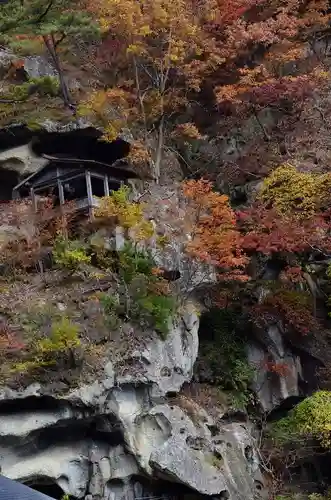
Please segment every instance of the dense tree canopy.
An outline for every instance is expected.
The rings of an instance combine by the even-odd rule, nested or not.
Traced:
[[[42,114],[49,107],[59,110],[59,96],[73,117],[82,116],[104,129],[103,139],[109,142],[122,133],[130,137],[131,149],[128,159],[140,173],[150,173],[158,183],[170,175],[173,164],[164,160],[170,151],[190,179],[183,185],[183,193],[194,220],[191,227],[193,237],[185,249],[191,257],[216,266],[221,282],[238,281],[242,290],[260,273],[251,269],[254,259],[282,260],[282,272],[296,268],[295,276],[303,282],[308,262],[318,259],[327,262],[331,250],[330,227],[330,173],[328,163],[329,108],[328,95],[329,68],[328,47],[330,13],[327,1],[274,0],[270,1],[231,0],[230,4],[217,0],[108,0],[69,2],[58,0],[16,1],[0,4],[0,36],[3,43],[14,51],[12,68],[4,75],[1,104],[4,116],[34,113]],[[24,56],[41,54],[44,49],[59,76],[31,80],[17,76],[16,71],[24,66]],[[288,325],[302,329],[297,303],[280,291],[263,306],[270,311],[272,305],[282,313]],[[73,69],[81,90],[72,94],[68,85]],[[298,280],[287,272],[286,288],[296,292]],[[221,143],[225,140],[237,141],[231,158]],[[322,284],[328,296],[329,278],[326,274]],[[252,193],[248,192],[248,181],[256,186]],[[221,192],[214,191],[212,181]],[[261,313],[262,304],[254,310]]]
[[[1,71],[2,83],[0,104],[1,124],[18,119],[39,127],[51,109],[54,118],[74,120],[83,117],[103,131],[102,141],[111,141],[123,135],[130,141],[129,163],[140,175],[161,184],[167,183],[180,164],[181,197],[186,208],[170,210],[179,238],[187,258],[214,268],[217,279],[208,296],[213,307],[241,317],[253,328],[272,323],[281,324],[282,334],[288,338],[329,338],[331,281],[330,56],[330,6],[327,0],[28,0],[0,2],[0,42],[12,51],[10,67]],[[30,204],[10,204],[0,209],[0,220],[11,218],[24,234],[3,244],[1,263],[28,273],[38,265],[41,248],[52,246],[55,264],[67,273],[85,275],[82,266],[95,265],[98,273],[115,275],[121,289],[119,299],[99,294],[95,299],[112,328],[120,318],[154,326],[164,338],[175,309],[169,284],[150,256],[136,248],[152,237],[165,247],[170,241],[165,229],[152,226],[151,205],[128,201],[128,192],[124,189],[102,201],[92,226],[120,224],[133,241],[117,259],[85,241],[67,241],[51,214],[47,220],[32,217]],[[293,414],[301,431],[313,436],[320,432],[322,441],[329,446],[330,423],[321,410],[329,410],[329,394],[324,392],[300,406]],[[65,322],[54,329],[52,344],[34,343],[33,348],[39,363],[48,362],[58,344],[66,349],[61,329],[70,331],[70,345],[77,346],[77,329]],[[31,79],[24,71],[24,60],[27,55],[46,55],[53,66],[55,75]],[[286,366],[268,359],[265,363],[266,370],[284,378],[287,373]],[[314,431],[310,424],[310,416],[321,419]],[[5,328],[2,336],[12,346],[12,337]]]

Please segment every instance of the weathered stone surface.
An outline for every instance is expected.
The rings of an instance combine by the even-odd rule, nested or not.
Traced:
[[[302,370],[300,357],[292,353],[289,347],[285,347],[282,333],[277,325],[270,325],[264,330],[259,331],[257,338],[250,341],[247,348],[248,358],[249,362],[255,367],[255,375],[253,383],[253,389],[256,393],[262,407],[265,411],[269,411],[278,406],[285,400],[293,396],[298,396],[300,392],[299,387],[299,382],[302,378]],[[273,363],[285,366],[285,371],[283,375],[268,371],[265,364],[268,359]]]
[[[227,424],[220,421],[216,426],[208,415],[197,424],[179,406],[166,403],[163,396],[167,390],[178,391],[180,384],[179,379],[169,377],[167,385],[157,376],[159,365],[155,366],[154,379],[148,374],[131,382],[118,379],[109,361],[104,369],[104,377],[89,385],[82,386],[60,398],[45,395],[48,390],[36,383],[23,391],[16,391],[3,387],[0,392],[0,454],[3,473],[9,477],[34,484],[47,480],[57,484],[64,492],[79,498],[114,500],[136,498],[137,477],[142,474],[146,477],[178,483],[201,494],[218,495],[236,500],[253,500],[255,492],[255,481],[263,481],[258,473],[258,462],[254,453],[254,442],[248,429],[239,424]],[[158,347],[159,358],[170,359]],[[218,433],[211,434],[210,426],[219,429]]]
[[[152,487],[146,490],[141,486],[142,478],[159,483],[165,480],[164,494],[166,498],[171,485],[201,494],[234,500],[255,500],[257,492],[258,463],[254,454],[254,441],[249,431],[238,424],[230,424],[220,418],[216,421],[200,409],[190,412],[176,404],[169,404],[169,397],[177,393],[185,382],[190,382],[198,352],[198,333],[199,323],[197,305],[194,300],[189,301],[183,298],[177,318],[169,326],[169,333],[164,341],[153,331],[139,331],[139,325],[123,324],[125,349],[120,350],[120,360],[115,349],[104,352],[105,360],[101,362],[97,378],[84,380],[75,390],[65,389],[54,394],[54,387],[36,383],[20,391],[4,387],[0,388],[0,464],[5,475],[12,478],[37,484],[42,481],[49,481],[58,485],[64,493],[86,500],[133,500],[145,495],[154,496]],[[183,250],[185,236],[173,250],[174,254],[162,254],[155,245],[153,250],[161,265],[172,270],[178,265],[181,274],[180,281],[186,292],[195,288],[197,278],[199,284],[213,282],[213,276],[198,270],[192,274]],[[55,303],[61,310],[63,304],[58,296]],[[121,246],[121,235],[117,235],[116,245]],[[163,221],[166,226],[169,214],[165,214]],[[225,412],[214,412],[220,416]]]
[[[3,49],[0,49],[0,73],[2,77],[10,68],[13,61],[16,57],[15,56],[10,50],[1,48]]]
[[[29,78],[38,78],[48,76],[54,77],[58,77],[58,73],[51,63],[44,57],[40,56],[29,56],[24,59],[24,69],[27,74]]]
[[[224,476],[212,463],[208,461],[208,450],[197,450],[192,448],[189,443],[199,436],[192,422],[185,414],[182,410],[176,407],[171,408],[163,405],[153,408],[149,415],[155,416],[155,422],[163,422],[163,426],[170,425],[171,433],[168,438],[163,443],[157,442],[157,446],[153,447],[149,460],[149,465],[158,472],[190,487],[203,494],[210,495],[217,495],[227,490],[226,480]]]
[[[29,56],[24,59],[24,69],[29,78],[40,78],[48,76],[58,78],[58,72],[48,59],[44,56]],[[67,78],[67,75],[63,75],[66,80],[70,89],[75,89],[80,87],[79,82],[75,79],[71,78]]]
[[[183,383],[191,380],[193,373],[193,366],[198,354],[198,332],[199,322],[196,309],[193,303],[186,305],[180,317],[176,319],[169,333],[164,341],[159,338],[156,338],[146,343],[145,347],[134,351],[131,356],[131,359],[142,363],[143,367],[141,381],[148,380],[149,383],[154,383],[163,395],[170,391],[179,391]],[[131,381],[130,374],[120,382]]]
[[[24,145],[20,146],[6,150],[0,153],[0,168],[13,170],[23,175],[35,172],[40,168],[48,163],[48,160],[39,157],[33,154],[30,149],[28,143]]]

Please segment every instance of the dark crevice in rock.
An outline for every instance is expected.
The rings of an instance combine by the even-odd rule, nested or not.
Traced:
[[[31,149],[34,154],[41,157],[45,155],[50,156],[55,156],[59,158],[70,158],[83,159],[103,162],[107,164],[111,164],[117,160],[126,157],[130,150],[130,145],[122,139],[118,139],[112,142],[103,142],[101,139],[102,133],[94,128],[91,127],[67,132],[36,133],[31,144]]]
[[[4,151],[13,148],[26,144],[36,135],[36,132],[31,130],[25,125],[17,125],[11,126],[6,128],[0,129],[0,151]]]
[[[7,201],[11,199],[12,195],[13,188],[19,183],[20,179],[19,171],[7,168],[1,168],[1,162],[0,164],[0,201]],[[19,160],[16,161],[17,165],[22,167],[25,165]],[[10,163],[13,164],[14,160]]]
[[[222,417],[220,420],[223,423],[243,423],[247,422],[247,413],[245,410],[241,410],[229,409]]]
[[[294,345],[290,342],[291,346],[291,350],[295,356],[296,355],[300,357],[301,365],[303,369],[303,377],[300,382],[300,387],[303,394],[307,395],[311,395],[318,387],[318,381],[317,374],[318,370],[324,367],[323,362],[308,352],[298,346]],[[304,343],[302,341],[302,346]]]
[[[225,490],[221,492],[219,496],[219,499],[224,500],[228,500],[230,497],[230,495],[228,491]]]
[[[50,479],[43,477],[38,477],[31,479],[24,483],[28,486],[34,490],[49,496],[56,500],[60,500],[64,497],[64,492],[55,482]],[[71,500],[75,500],[74,497],[71,496]]]
[[[304,399],[306,399],[304,395],[300,396],[293,396],[289,397],[283,401],[282,401],[280,405],[275,408],[268,414],[267,419],[269,422],[276,421],[286,416],[290,410]]]
[[[38,450],[44,450],[51,446],[59,445],[72,442],[76,442],[84,440],[93,440],[111,444],[111,445],[116,446],[123,442],[123,434],[120,426],[117,422],[115,423],[107,422],[108,416],[97,416],[99,417],[81,420],[73,419],[70,421],[65,420],[60,422],[56,425],[36,432],[36,439],[33,441],[38,442]],[[105,422],[105,428],[102,430],[101,422],[104,418]],[[107,425],[110,429],[106,429]]]
[[[16,448],[21,457],[33,455],[36,449],[40,452],[52,447],[66,445],[76,442],[87,441],[101,442],[116,446],[124,442],[122,426],[113,415],[103,415],[93,416],[79,420],[78,415],[68,419],[59,420],[56,424],[30,432],[27,437],[8,435],[0,437],[0,446]]]
[[[28,397],[19,399],[0,401],[0,414],[16,414],[20,412],[32,411],[36,411],[40,410],[45,411],[52,411],[60,409],[65,405],[55,398],[51,396],[30,396]],[[66,408],[69,404],[65,404]]]
[[[197,493],[184,484],[177,483],[173,483],[162,478],[148,478],[142,475],[140,476],[132,476],[131,480],[133,484],[134,498],[137,500],[142,498],[146,500],[149,498],[152,500],[159,500],[167,498],[169,499],[176,500],[182,499],[183,500],[210,500],[210,496]],[[114,484],[113,480],[108,483],[110,487]],[[118,481],[116,485],[120,485]]]

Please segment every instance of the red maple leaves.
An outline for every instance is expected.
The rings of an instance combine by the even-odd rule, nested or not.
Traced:
[[[242,246],[244,250],[249,252],[256,251],[268,255],[281,252],[294,253],[310,252],[314,250],[327,253],[331,251],[330,222],[330,213],[322,213],[305,220],[299,220],[290,216],[281,216],[276,210],[267,208],[262,205],[256,204],[255,206],[243,211],[237,212],[238,224],[242,232]]]

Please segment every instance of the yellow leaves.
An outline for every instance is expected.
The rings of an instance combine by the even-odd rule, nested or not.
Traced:
[[[153,140],[157,132],[155,124],[162,116],[185,107],[187,101],[188,89],[199,91],[206,63],[199,57],[204,53],[205,37],[201,21],[204,17],[204,12],[185,0],[97,0],[91,8],[111,34],[109,44],[110,52],[115,45],[116,59],[115,70],[113,75],[114,87],[108,91],[99,91],[90,96],[79,108],[79,113],[95,119],[105,130],[104,139],[110,141],[114,139],[121,128],[129,129],[133,137],[139,141],[142,136],[142,132]],[[135,165],[150,164],[149,144],[146,148],[141,143],[132,146],[129,160]],[[169,85],[172,74],[180,74],[179,85]],[[221,60],[216,54],[212,62],[218,66]],[[206,54],[211,53],[209,44]]]
[[[324,79],[329,79],[330,75],[330,73],[329,72],[324,70],[320,70],[316,75],[317,76]]]
[[[129,190],[126,186],[122,186],[117,192],[115,192],[110,196],[101,198],[99,207],[95,211],[95,218],[105,218],[109,219],[113,218],[118,224],[127,229],[131,228],[141,222],[143,218],[143,205],[129,202],[128,198]]]
[[[171,64],[176,64],[193,54],[198,40],[201,42],[201,29],[198,17],[193,6],[183,0],[143,0],[139,2],[135,0],[124,0],[120,2],[116,0],[104,0],[98,2],[93,8],[94,12],[99,14],[103,26],[107,28],[115,37],[124,41],[124,52],[128,55],[144,54],[159,67]],[[154,40],[151,44],[150,37]],[[203,46],[203,42],[198,45]]]
[[[118,87],[114,87],[107,90],[97,91],[92,92],[85,101],[80,104],[78,108],[78,112],[79,116],[86,116],[94,120],[103,127],[104,131],[103,140],[110,141],[115,140],[122,129],[128,127],[128,120],[135,119],[137,115],[137,111],[132,104],[133,98],[130,92]]]
[[[177,137],[186,139],[191,140],[197,140],[202,138],[202,136],[196,126],[192,123],[183,123],[185,124],[181,124],[177,125],[172,135],[173,137]]]
[[[174,54],[170,54],[170,56],[169,57],[172,62],[178,62],[179,60],[179,59],[178,55]]]
[[[107,221],[113,221],[114,225],[119,225],[129,231],[129,235],[135,242],[143,241],[150,238],[154,235],[154,225],[144,217],[144,212],[145,204],[130,202],[128,198],[129,194],[129,187],[123,186],[118,191],[107,197],[101,198],[99,207],[95,211],[95,217]]]
[[[95,114],[102,115],[103,111],[108,99],[106,91],[93,91],[84,102],[83,100],[78,107],[77,112],[79,116],[90,116]]]
[[[131,232],[131,236],[135,241],[139,242],[147,240],[152,237],[153,237],[154,233],[154,228],[153,224],[149,221],[145,220],[140,220],[142,221],[136,224],[136,225]]]
[[[37,350],[41,355],[45,355],[54,353],[59,352],[65,352],[71,349],[78,347],[80,344],[79,333],[79,329],[76,324],[72,323],[70,319],[64,316],[61,320],[52,324],[51,330],[50,337],[37,341]]]
[[[272,172],[264,181],[259,197],[265,203],[269,203],[279,212],[283,214],[291,213],[293,216],[304,219],[313,215],[327,203],[331,189],[331,173],[324,174],[306,173],[300,172],[292,165],[288,164],[284,164]]]
[[[211,23],[215,21],[216,21],[216,12],[215,10],[211,10],[211,11],[207,13],[205,17],[206,21],[206,22],[210,22]]]
[[[126,52],[127,50],[127,54],[132,54],[137,55],[141,53],[142,51],[142,46],[137,44],[131,44],[127,47]]]
[[[152,34],[152,31],[149,25],[144,25],[141,27],[140,28],[138,33],[142,36],[146,36]]]
[[[108,123],[104,130],[104,132],[102,136],[102,139],[107,142],[111,142],[117,139],[118,136],[121,129],[121,127],[115,126],[114,122],[112,123]]]

